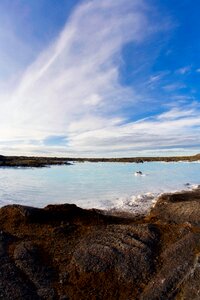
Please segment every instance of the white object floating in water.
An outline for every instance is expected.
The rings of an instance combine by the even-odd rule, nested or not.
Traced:
[[[139,176],[143,177],[147,175],[148,174],[144,174],[140,171],[136,171],[138,172],[135,172],[135,176]]]
[[[136,171],[138,172],[135,172],[135,176],[142,176],[144,174],[140,171]]]

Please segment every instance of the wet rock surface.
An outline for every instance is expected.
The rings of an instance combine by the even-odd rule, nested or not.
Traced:
[[[164,195],[160,198],[155,206],[147,216],[137,217],[123,214],[114,217],[108,213],[95,210],[85,210],[72,205],[50,205],[43,209],[17,205],[7,206],[0,209],[0,299],[66,299],[70,300],[95,299],[113,299],[127,300],[131,299],[156,300],[181,299],[185,300],[200,299],[200,189],[195,191]]]

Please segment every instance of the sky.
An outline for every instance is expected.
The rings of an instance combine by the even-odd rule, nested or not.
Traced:
[[[0,0],[0,153],[6,155],[26,155],[84,157],[112,157],[178,155],[200,154],[200,20],[199,16],[200,6],[199,0],[185,0],[179,1],[167,0],[30,0]]]

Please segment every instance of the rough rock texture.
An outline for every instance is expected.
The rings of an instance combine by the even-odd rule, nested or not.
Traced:
[[[0,208],[0,299],[48,299],[93,300],[110,299],[129,300],[134,299],[147,300],[167,300],[171,299],[196,300],[200,298],[200,189],[196,191],[164,195],[159,199],[156,205],[146,217],[136,217],[124,214],[116,216],[109,215],[108,213],[95,210],[84,210],[72,205],[51,205],[41,209],[16,205]]]
[[[154,214],[158,217],[163,221],[170,223],[181,224],[186,223],[192,226],[200,226],[200,188],[194,192],[187,191],[189,192],[170,194],[166,194],[161,197],[152,211],[152,215]]]

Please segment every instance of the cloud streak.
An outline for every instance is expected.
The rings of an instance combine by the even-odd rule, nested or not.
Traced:
[[[122,86],[119,81],[119,73],[118,69],[120,62],[120,51],[125,44],[131,41],[137,43],[141,41],[145,36],[143,29],[144,24],[148,29],[148,21],[145,11],[146,7],[142,1],[133,0],[135,1],[126,0],[126,5],[120,0],[115,3],[109,0],[104,1],[87,1],[78,7],[74,12],[57,40],[46,50],[37,59],[26,71],[18,85],[11,94],[1,96],[1,101],[5,106],[2,122],[6,124],[7,129],[11,123],[10,133],[11,138],[15,132],[16,136],[31,137],[44,137],[49,134],[66,134],[70,123],[85,117],[92,115],[113,115],[117,108],[129,101],[136,101],[137,97],[132,89]],[[10,130],[6,130],[7,137]]]
[[[41,53],[35,61],[26,70],[15,86],[7,93],[0,91],[1,113],[0,111],[1,124],[0,131],[2,151],[14,151],[25,154],[38,153],[93,155],[105,155],[109,153],[127,153],[144,149],[156,149],[159,143],[159,148],[170,147],[183,147],[189,143],[195,143],[199,131],[200,121],[198,108],[175,109],[157,116],[136,122],[128,121],[123,114],[123,110],[139,105],[143,95],[137,92],[134,86],[125,86],[120,81],[121,50],[128,43],[139,44],[158,31],[155,21],[152,23],[150,16],[151,9],[144,0],[101,0],[85,1],[77,6],[57,39]],[[161,80],[165,73],[160,73],[150,78],[150,84]],[[133,118],[135,114],[133,108],[129,113],[129,118]],[[196,129],[192,135],[190,130],[195,127]],[[187,72],[184,67],[181,74]],[[159,30],[163,27],[160,25]],[[172,88],[168,86],[168,90]]]
[[[72,149],[76,149],[79,147],[89,153],[91,147],[97,151],[101,151],[120,152],[127,152],[131,153],[131,151],[151,150],[172,148],[177,148],[198,147],[200,144],[199,140],[200,130],[200,112],[199,108],[187,107],[181,109],[177,107],[178,108],[173,108],[167,112],[141,121],[128,123],[123,125],[115,125],[105,129],[90,131],[84,133],[78,134],[71,138],[70,145]]]

